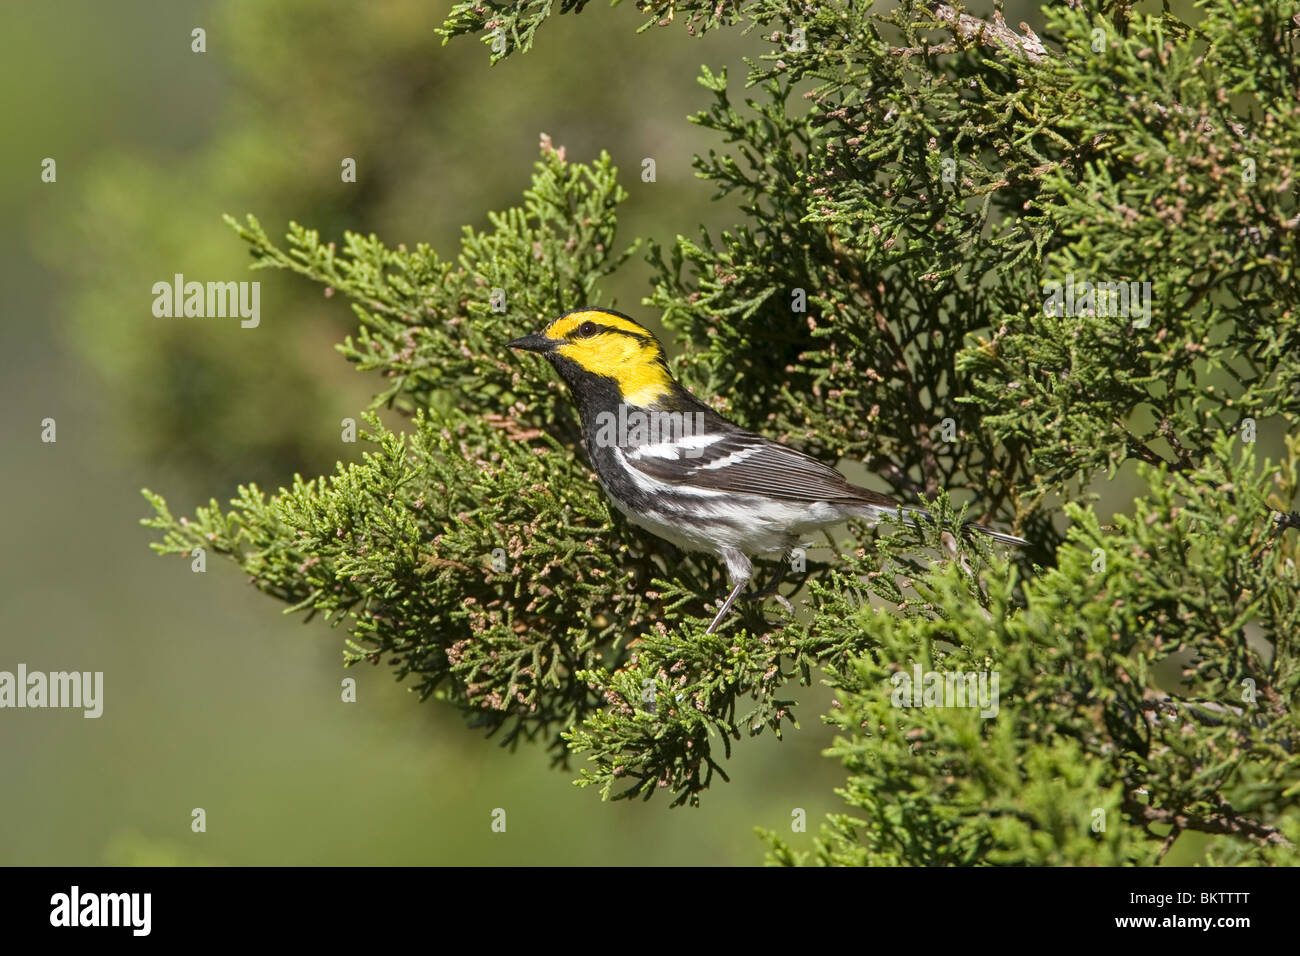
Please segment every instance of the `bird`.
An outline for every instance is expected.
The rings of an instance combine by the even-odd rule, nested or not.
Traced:
[[[591,466],[610,500],[632,523],[688,551],[711,553],[723,562],[732,586],[705,634],[714,634],[754,575],[754,557],[780,557],[770,584],[746,597],[761,598],[776,593],[794,548],[811,533],[856,518],[873,523],[889,516],[910,524],[930,513],[923,508],[903,505],[890,496],[851,484],[839,471],[811,456],[742,428],[699,400],[672,376],[663,347],[654,334],[629,316],[606,308],[586,307],[564,313],[540,331],[512,340],[506,347],[543,356],[565,382],[576,405]],[[962,529],[1011,545],[1027,545],[1024,539],[970,522]]]

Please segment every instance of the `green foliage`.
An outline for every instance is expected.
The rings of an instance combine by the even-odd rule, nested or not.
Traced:
[[[713,636],[703,633],[725,578],[712,558],[681,555],[610,513],[586,466],[568,400],[543,370],[506,356],[502,343],[571,308],[601,301],[600,284],[628,258],[612,251],[620,191],[609,159],[573,164],[547,141],[524,204],[467,233],[455,262],[348,234],[340,250],[295,224],[283,250],[251,219],[238,229],[263,267],[292,269],[349,297],[361,328],[340,351],[386,380],[375,401],[412,415],[404,435],[371,420],[366,459],[269,497],[251,487],[180,522],[153,496],[164,551],[209,547],[232,555],[267,593],[348,626],[353,659],[390,660],[422,693],[451,700],[480,724],[586,758],[580,781],[613,798],[666,794],[691,804],[724,773],[733,740],[795,725],[790,683],[828,682],[849,811],[827,821],[811,853],[768,833],[776,862],[951,864],[1158,863],[1186,832],[1207,835],[1215,862],[1295,863],[1298,831],[1297,499],[1300,408],[1295,159],[1300,150],[1295,3],[1246,8],[1205,0],[1189,20],[1127,6],[1052,7],[1042,38],[941,5],[762,2],[642,4],[659,21],[679,14],[700,29],[748,20],[772,46],[748,67],[752,99],[736,104],[722,70],[700,76],[712,104],[692,118],[726,145],[695,160],[698,173],[738,199],[745,220],[727,231],[650,247],[651,306],[686,349],[673,366],[685,383],[741,422],[828,460],[860,461],[902,500],[928,500],[938,519],[917,530],[853,531],[853,543],[810,567],[808,601],[791,613],[746,607]],[[966,706],[898,706],[896,682],[916,671],[997,676],[997,716]],[[459,4],[446,23],[447,37],[506,29],[512,50],[528,48],[553,3]],[[1050,282],[1150,283],[1150,310],[1050,309]],[[982,519],[1014,526],[1034,543],[1013,561],[955,532],[968,508]],[[1102,477],[1140,484],[1131,511],[1103,523],[1094,504]],[[507,312],[492,310],[493,289],[506,292]]]
[[[1294,554],[1262,516],[1273,496],[1292,497],[1296,490],[1298,441],[1277,472],[1224,436],[1200,467],[1184,473],[1142,465],[1147,494],[1105,531],[1090,509],[1066,506],[1074,525],[1052,568],[1022,581],[1013,566],[997,564],[977,570],[953,561],[921,570],[896,608],[853,608],[852,591],[863,574],[910,571],[874,556],[851,564],[824,589],[812,628],[820,635],[871,633],[873,647],[827,673],[840,696],[829,718],[842,734],[832,749],[852,774],[842,796],[857,813],[835,816],[824,829],[815,856],[821,863],[898,864],[1016,863],[1041,865],[1151,863],[1164,854],[1163,840],[1188,829],[1241,836],[1240,860],[1295,865],[1296,852],[1259,821],[1277,819],[1300,787],[1295,698],[1300,689],[1300,590]],[[908,671],[914,660],[925,670],[970,673],[993,669],[999,676],[1000,709],[995,719],[982,721],[972,709],[895,706],[895,674]],[[797,856],[769,834],[779,860]]]
[[[440,30],[445,43],[458,36],[481,34],[480,41],[490,48],[490,62],[494,64],[515,52],[526,52],[532,48],[538,30],[556,10],[556,0],[518,0],[498,4],[485,0],[460,0],[453,7]],[[712,2],[667,0],[637,0],[636,8],[649,16],[640,29],[671,24],[679,12],[687,14],[684,19],[688,33],[698,35],[718,26],[733,24],[742,18],[742,8],[782,9],[786,5],[780,0],[765,0],[758,4],[746,4],[739,0],[716,0]],[[559,0],[558,13],[582,12],[590,0]],[[611,0],[610,6],[618,6],[621,0]]]
[[[637,579],[649,572],[627,560],[626,533],[611,528],[606,504],[590,490],[591,474],[575,453],[576,417],[557,388],[504,362],[502,345],[574,300],[599,302],[596,283],[628,255],[612,252],[617,205],[624,197],[607,156],[592,165],[570,164],[547,144],[524,205],[492,216],[493,232],[466,231],[459,260],[445,263],[423,244],[413,252],[387,249],[378,239],[349,234],[341,251],[297,225],[290,231],[288,253],[272,245],[255,219],[232,224],[258,257],[258,267],[290,268],[349,294],[362,329],[339,348],[348,359],[391,380],[375,402],[416,410],[410,435],[392,433],[373,415],[363,439],[377,448],[328,479],[302,480],[270,498],[255,486],[242,487],[229,513],[213,502],[189,520],[173,520],[160,497],[149,495],[159,515],[150,524],[166,533],[159,551],[183,554],[198,546],[235,558],[261,589],[300,610],[350,624],[349,660],[390,661],[422,694],[450,698],[508,741],[539,736],[558,746],[554,725],[567,726],[594,707],[594,693],[573,674],[603,662],[617,666],[625,624],[649,613]],[[521,290],[511,317],[490,312],[490,296],[495,288]],[[624,599],[600,616],[590,614],[592,599],[613,587],[627,591]]]

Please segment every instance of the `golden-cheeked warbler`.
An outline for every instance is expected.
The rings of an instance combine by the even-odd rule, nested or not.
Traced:
[[[567,384],[578,408],[591,465],[612,502],[630,521],[685,549],[713,553],[724,562],[733,586],[706,632],[716,630],[753,574],[752,556],[778,555],[781,559],[772,582],[754,597],[775,593],[792,550],[811,532],[852,519],[875,521],[890,515],[909,523],[915,515],[929,516],[924,509],[903,506],[886,495],[853,485],[840,472],[807,455],[738,427],[698,400],[671,376],[663,349],[654,334],[627,316],[607,309],[586,308],[561,315],[544,330],[509,342],[509,347],[543,354]],[[966,528],[1005,543],[1024,545],[1025,540],[968,522]]]

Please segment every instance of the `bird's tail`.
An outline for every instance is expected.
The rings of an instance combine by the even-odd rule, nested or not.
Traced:
[[[998,542],[1021,547],[1026,546],[1030,543],[1025,539],[978,524],[972,521],[968,521],[963,524],[963,531],[969,534],[973,532],[981,534]]]

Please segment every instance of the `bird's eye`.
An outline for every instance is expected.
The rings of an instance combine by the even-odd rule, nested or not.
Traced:
[[[598,330],[596,324],[590,321],[586,321],[580,325],[577,331],[578,337],[585,338],[589,338],[597,334]]]

